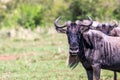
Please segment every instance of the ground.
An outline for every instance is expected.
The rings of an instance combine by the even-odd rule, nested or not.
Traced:
[[[1,55],[0,57],[0,61],[7,61],[11,60],[15,60],[19,57],[16,55]]]
[[[66,62],[68,51],[68,45],[66,37],[66,35],[58,33],[52,34],[45,34],[41,33],[40,36],[40,38],[33,40],[24,40],[14,39],[4,38],[0,38],[0,80],[87,80],[87,78],[86,73],[81,64],[80,64],[74,69],[73,70],[69,68],[66,64]],[[111,71],[102,70],[101,75],[101,80],[113,80],[113,72]],[[120,79],[120,75],[118,73],[118,80]]]

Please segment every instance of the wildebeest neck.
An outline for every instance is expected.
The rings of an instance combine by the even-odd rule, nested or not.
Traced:
[[[84,52],[85,54],[84,49],[86,46],[86,42],[84,40],[86,39],[84,39],[82,34],[80,34],[79,49],[79,51],[78,55],[81,61],[85,61],[86,60],[85,56]]]

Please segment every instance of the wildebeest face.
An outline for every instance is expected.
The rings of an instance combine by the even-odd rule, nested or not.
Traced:
[[[68,39],[69,47],[69,53],[72,55],[78,55],[76,53],[80,52],[79,51],[79,28],[77,24],[73,22],[69,21],[66,22],[63,26],[59,26],[58,23],[58,22],[60,18],[60,17],[56,19],[54,23],[55,27],[57,31],[62,33],[66,33]],[[66,30],[65,28],[66,26]]]
[[[68,21],[63,25],[62,26],[58,25],[58,20],[59,22],[60,17],[56,19],[54,23],[56,30],[61,33],[66,33],[68,39],[69,47],[69,52],[67,62],[69,67],[73,69],[76,67],[79,62],[79,58],[77,54],[79,51],[79,35],[80,31],[79,33],[79,28],[76,23],[72,23],[71,21]]]
[[[108,35],[109,35],[111,30],[119,25],[118,24],[115,20],[114,24],[107,23],[103,23],[99,24],[96,28],[96,30],[98,30]]]
[[[69,46],[69,51],[71,55],[77,55],[75,54],[79,52],[79,48],[80,34],[85,31],[88,30],[89,30],[90,26],[92,25],[93,21],[90,17],[89,18],[88,16],[89,20],[80,21],[78,20],[75,22],[74,23],[70,21],[66,22],[64,25],[60,26],[59,27],[58,22],[60,18],[60,17],[56,19],[54,23],[55,27],[58,32],[65,33],[67,34]],[[67,29],[63,29],[66,27],[67,27]]]
[[[67,29],[66,33],[68,38],[69,47],[69,51],[71,55],[77,55],[75,54],[79,52],[79,47],[80,35],[79,36],[80,33],[78,25],[76,23],[72,23],[72,22],[68,24],[67,25]]]

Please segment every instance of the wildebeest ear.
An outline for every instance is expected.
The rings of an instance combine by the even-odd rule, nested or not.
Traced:
[[[75,22],[77,25],[81,25],[82,22],[80,20],[76,20]]]
[[[70,26],[72,22],[71,21],[67,21],[66,24],[67,28],[68,27]]]

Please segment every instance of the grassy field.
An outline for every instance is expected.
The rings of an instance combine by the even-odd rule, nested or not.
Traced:
[[[45,34],[41,33],[40,36],[40,38],[33,40],[22,40],[5,38],[1,38],[0,41],[0,80],[87,80],[86,74],[81,64],[79,64],[76,68],[72,70],[66,65],[66,61],[68,52],[68,46],[67,42],[66,35],[57,33],[55,34]],[[101,80],[113,80],[113,72],[109,71],[102,70],[101,75]],[[120,79],[120,75],[118,75],[118,79]],[[6,58],[8,59],[3,59]],[[3,57],[5,58],[2,58]]]

